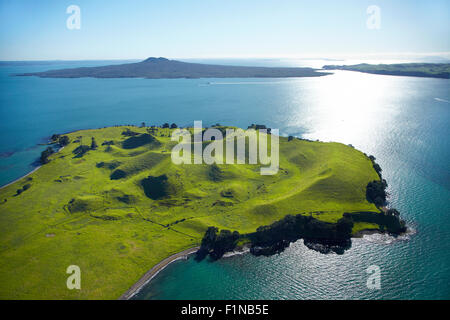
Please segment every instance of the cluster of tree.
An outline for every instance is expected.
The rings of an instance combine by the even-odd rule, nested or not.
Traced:
[[[310,216],[299,215],[288,215],[270,225],[259,227],[255,233],[245,235],[251,241],[251,253],[258,255],[271,255],[283,251],[290,243],[302,238],[310,242],[314,242],[332,246],[341,246],[347,248],[352,234],[353,222],[352,217],[347,215],[339,219],[337,223],[329,223],[318,220]],[[234,250],[240,236],[237,231],[221,230],[219,234],[217,227],[209,227],[205,233],[201,243],[201,246],[197,253],[197,259],[202,259],[209,254],[214,259],[219,259],[225,253]]]
[[[169,128],[174,129],[179,127],[174,123],[173,122],[170,126],[169,123],[165,123],[160,127],[165,128]]]
[[[218,233],[218,228],[214,227],[209,227],[206,232],[201,242],[201,246],[196,255],[196,259],[201,260],[209,254],[211,258],[216,260],[220,258],[227,252],[233,251],[236,246],[238,240],[240,236],[239,232],[236,231],[232,232],[229,230],[223,229]]]
[[[397,234],[403,233],[407,230],[405,221],[401,220],[399,217],[399,212],[395,209],[390,209],[383,213],[366,212],[350,213],[345,213],[343,217],[350,217],[356,222],[365,222],[378,224],[382,230],[386,231],[394,235],[399,235]]]
[[[376,158],[372,155],[370,155],[369,158],[371,160],[373,167],[379,176],[381,180],[382,178],[382,170],[379,164],[375,162]]]
[[[69,144],[70,140],[68,137],[68,136],[57,134],[53,134],[51,137],[51,142],[53,143],[57,143],[61,146],[65,146]]]
[[[22,188],[18,189],[17,190],[16,196],[20,195],[21,193],[27,190],[31,187],[31,184],[25,184]]]
[[[319,220],[312,217],[299,214],[294,216],[288,215],[270,225],[258,227],[255,233],[245,235],[251,242],[250,253],[257,255],[271,255],[283,251],[289,244],[303,238],[306,244],[313,245],[311,248],[318,244],[322,246],[321,252],[328,252],[331,250],[337,253],[341,253],[350,247],[351,243],[352,230],[355,222],[366,222],[378,224],[381,229],[395,235],[405,232],[406,228],[405,222],[399,218],[399,212],[395,209],[389,209],[384,213],[366,212],[348,213],[344,213],[343,217],[335,223],[330,223]],[[201,242],[201,246],[197,253],[197,259],[201,260],[209,254],[214,259],[219,259],[225,253],[234,250],[240,236],[238,232],[232,232],[228,230],[222,230],[218,234],[218,228],[209,226]],[[330,250],[323,250],[327,248]]]
[[[288,136],[288,142],[293,140],[295,138],[292,136]]]
[[[293,242],[301,238],[320,240],[339,243],[340,241],[350,239],[353,226],[353,221],[350,216],[339,219],[337,223],[329,223],[318,220],[310,216],[306,216],[299,214],[295,216],[288,215],[270,225],[259,227],[255,233],[251,235],[252,244],[259,246],[270,246],[284,240]]]
[[[54,152],[53,148],[49,147],[48,147],[41,153],[40,160],[41,164],[46,164],[51,161],[48,158],[50,155],[54,153]]]
[[[369,182],[366,188],[366,198],[369,202],[373,203],[378,207],[382,206],[386,203],[386,199],[387,193],[386,195],[387,182],[383,179],[381,180],[375,180],[371,182]]]
[[[254,124],[250,124],[252,125],[248,126],[248,129],[256,129],[254,130],[266,129],[268,134],[272,133],[271,132],[271,128],[267,128],[266,125]]]
[[[64,135],[65,136],[60,136],[58,140],[58,144],[61,146],[65,146],[69,144],[70,142],[70,141],[69,137]]]

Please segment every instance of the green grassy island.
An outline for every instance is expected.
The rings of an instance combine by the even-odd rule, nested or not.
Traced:
[[[57,152],[45,151],[41,157],[42,167],[31,174],[0,190],[0,299],[117,299],[151,268],[166,258],[178,252],[201,245],[200,254],[218,258],[225,252],[247,245],[251,246],[253,254],[268,254],[282,250],[289,242],[301,238],[312,247],[316,244],[340,244],[364,230],[368,230],[398,234],[406,230],[396,210],[380,210],[384,205],[386,184],[381,178],[381,170],[374,160],[349,145],[280,137],[280,169],[276,175],[260,175],[260,165],[241,164],[229,165],[175,165],[171,160],[171,149],[177,143],[171,140],[171,128],[118,126],[99,129],[79,131],[51,138],[64,147]],[[81,290],[68,290],[66,286],[66,267],[77,264],[81,270]]]

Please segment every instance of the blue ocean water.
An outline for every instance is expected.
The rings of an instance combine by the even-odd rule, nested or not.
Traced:
[[[206,261],[198,263],[192,259],[173,263],[159,274],[137,297],[141,299],[328,299],[332,298],[427,299],[450,298],[450,139],[450,80],[374,75],[341,71],[327,77],[288,79],[67,79],[42,79],[34,77],[12,77],[10,74],[77,66],[109,64],[105,62],[60,62],[50,64],[0,65],[0,185],[6,184],[28,172],[44,147],[36,145],[46,140],[51,134],[121,124],[159,124],[171,121],[183,126],[192,124],[194,120],[202,120],[205,126],[217,123],[245,127],[252,123],[262,123],[280,130],[281,134],[351,144],[366,153],[375,155],[383,170],[383,176],[389,182],[390,203],[399,210],[413,232],[400,239],[374,235],[354,240],[352,247],[342,255],[325,255],[309,250],[299,241],[279,255],[266,258],[246,254],[223,259],[213,263]],[[381,290],[371,290],[366,287],[366,268],[377,264],[381,270]]]

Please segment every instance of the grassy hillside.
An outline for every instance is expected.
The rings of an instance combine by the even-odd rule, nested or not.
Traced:
[[[378,212],[377,208],[366,200],[366,187],[368,182],[379,179],[370,161],[363,153],[343,144],[305,141],[297,139],[280,138],[280,171],[274,176],[260,176],[260,165],[173,165],[170,156],[171,147],[176,143],[170,141],[170,129],[158,129],[149,135],[148,128],[126,127],[112,127],[103,129],[78,131],[67,135],[71,142],[65,148],[49,157],[50,162],[29,176],[0,190],[0,299],[42,298],[57,299],[116,299],[154,265],[170,255],[199,244],[207,226],[237,230],[242,234],[253,232],[260,226],[269,224],[289,214],[311,215],[323,221],[336,222],[345,212],[368,211]],[[81,290],[67,290],[66,285],[66,267],[73,264],[81,267]],[[99,147],[80,156],[72,152],[81,144],[90,145],[93,136]],[[354,232],[366,228],[377,228],[377,224],[355,223]],[[123,134],[128,129],[141,135]],[[17,193],[24,185],[29,185],[22,193]]]

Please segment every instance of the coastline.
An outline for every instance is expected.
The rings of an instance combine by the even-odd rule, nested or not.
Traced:
[[[9,186],[17,182],[30,175],[36,171],[43,166],[41,165],[39,165],[31,171],[24,175],[18,178],[13,181],[6,184],[7,185],[0,186],[0,190]],[[53,153],[55,154],[59,152],[64,149],[64,146],[60,148],[55,152]]]
[[[200,247],[199,246],[190,248],[180,252],[174,254],[166,258],[154,266],[148,271],[132,286],[123,294],[117,300],[128,300],[132,298],[136,294],[161,271],[165,268],[170,264],[180,259],[186,259],[190,255],[196,252]]]
[[[39,166],[33,169],[33,170],[26,174],[18,178],[13,181],[6,184],[7,185],[0,186],[0,190],[9,186],[10,185],[11,185],[17,182],[30,175],[39,169],[42,165],[39,165]]]
[[[117,300],[129,300],[135,295],[157,275],[161,271],[169,265],[174,262],[181,259],[187,259],[188,256],[198,251],[198,249],[201,247],[197,246],[174,254],[166,258],[157,264],[148,271],[132,286],[123,294]],[[250,247],[246,245],[231,252],[225,253],[222,258],[229,258],[234,256],[239,255],[250,253]],[[361,230],[350,238],[362,238],[366,235],[379,234],[385,234],[379,230],[369,229]]]

